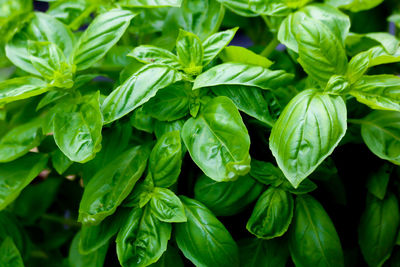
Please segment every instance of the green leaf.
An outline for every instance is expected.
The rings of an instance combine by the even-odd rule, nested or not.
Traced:
[[[174,184],[177,180],[181,170],[182,160],[182,148],[181,144],[180,131],[172,131],[164,134],[159,138],[151,153],[149,160],[149,172],[151,172],[153,181],[155,186],[160,187],[168,187]]]
[[[209,178],[203,174],[197,180],[194,189],[195,199],[199,201],[209,208],[216,216],[229,216],[237,214],[255,200],[261,193],[264,189],[264,186],[257,182],[248,175],[240,176],[236,181],[222,182],[218,182]]]
[[[98,225],[92,225],[90,226],[86,225],[82,225],[81,232],[80,236],[79,249],[80,254],[86,255],[95,252],[108,243],[111,238],[116,235],[125,222],[128,216],[128,209],[122,209],[113,214],[113,216],[109,216]]]
[[[330,29],[321,22],[313,19],[304,19],[298,27],[298,31],[296,34],[296,38],[298,42],[299,52],[299,58],[298,60],[307,74],[314,79],[320,82],[325,83],[329,80],[332,75],[342,75],[346,73],[347,67],[347,57],[343,46],[340,41]]]
[[[238,251],[237,245],[229,233],[224,226],[204,205],[197,201],[186,197],[180,197],[184,205],[187,218],[187,222],[176,224],[175,227],[176,241],[179,248],[188,259],[194,264],[199,267],[214,266],[219,266],[223,267],[228,266],[239,266]]]
[[[161,121],[173,121],[182,118],[189,114],[189,109],[191,97],[194,93],[191,88],[187,88],[188,83],[183,82],[179,82],[171,85],[163,89],[158,91],[156,95],[152,98],[143,106],[145,111],[149,114],[154,118]]]
[[[0,261],[2,265],[2,266],[13,267],[24,267],[24,264],[20,253],[15,245],[13,241],[10,237],[6,237],[3,241],[0,246]]]
[[[246,128],[238,111],[233,103],[229,98],[220,96],[210,100],[197,118],[190,118],[184,125],[182,131],[182,138],[193,160],[207,176],[217,181],[224,181],[235,180],[238,176],[247,174],[250,169],[250,157],[249,153],[250,139]]]
[[[150,152],[148,146],[136,146],[123,153],[97,172],[96,174],[89,182],[86,186],[80,204],[78,221],[82,222],[84,224],[98,224],[106,217],[114,213],[116,209],[129,194],[141,176],[145,169]]]
[[[194,75],[201,73],[203,65],[203,58],[204,50],[200,39],[195,34],[182,30],[180,30],[176,43],[176,49],[179,61],[185,72],[189,74]]]
[[[42,94],[48,90],[47,83],[40,79],[26,76],[27,77],[20,77],[7,80],[0,83],[0,104],[12,102],[17,100],[29,98],[38,95]]]
[[[393,169],[391,165],[387,164],[383,164],[376,172],[371,173],[369,177],[368,178],[366,186],[369,192],[377,198],[381,200],[383,200],[384,199],[386,194],[390,176]]]
[[[220,55],[220,59],[221,58],[223,62],[234,62],[246,64],[251,65],[260,66],[266,68],[270,67],[270,66],[274,63],[265,57],[257,54],[250,50],[243,47],[237,46],[229,46],[224,49]]]
[[[12,40],[6,44],[6,54],[8,59],[15,65],[25,71],[32,74],[39,75],[39,73],[32,64],[30,58],[30,54],[28,50],[28,40],[53,43],[59,47],[67,58],[71,55],[75,42],[73,33],[62,23],[56,19],[42,12],[35,12],[32,20],[23,30],[16,34]]]
[[[129,7],[145,8],[164,7],[180,7],[182,2],[182,0],[120,0],[118,4]]]
[[[313,89],[308,89],[297,95],[286,107],[272,129],[270,137],[270,148],[277,161],[278,165],[292,185],[297,188],[300,183],[318,167],[326,157],[330,155],[343,137],[347,128],[347,113],[345,104],[341,96],[334,96],[325,94]]]
[[[221,85],[242,85],[259,87],[263,89],[271,89],[288,84],[293,79],[293,75],[280,70],[270,70],[259,66],[255,66],[239,63],[224,63],[216,66],[199,75],[194,82],[193,90],[205,87],[209,87]]]
[[[126,10],[114,9],[100,15],[95,18],[79,39],[74,50],[73,59],[74,64],[76,64],[78,70],[83,70],[90,67],[104,56],[119,40],[129,25],[131,20],[136,15]]]
[[[130,118],[130,125],[139,130],[151,133],[154,131],[154,127],[155,121],[153,117],[151,117],[149,113],[144,110],[143,106],[135,110]]]
[[[117,246],[117,253],[119,261],[122,266],[131,266],[144,267],[156,262],[167,249],[167,245],[171,235],[171,224],[159,221],[151,212],[148,205],[144,209],[136,208],[133,209],[126,223],[119,232],[116,240]]]
[[[17,219],[12,213],[5,211],[0,211],[0,242],[9,237],[13,240],[13,242],[18,250],[22,255],[23,257],[27,256],[27,252],[29,252],[30,246],[30,242],[29,238],[21,225]],[[0,257],[4,255],[0,254]]]
[[[175,222],[177,223],[182,222],[186,222],[187,219],[185,213],[184,207],[179,198],[170,190],[165,188],[155,187],[152,193],[151,201],[149,202],[151,211],[155,216],[158,220],[165,222],[171,222],[169,223]]]
[[[266,240],[255,238],[245,239],[238,242],[240,254],[240,260],[241,266],[252,267],[257,267],[261,266],[266,267],[285,267],[288,259],[289,253],[286,242],[282,239],[277,238],[270,240]]]
[[[249,0],[249,6],[252,11],[256,13],[261,15],[274,16],[284,16],[288,15],[291,11],[291,9],[301,8],[303,6],[312,1],[313,0],[283,0],[285,1],[279,0]]]
[[[0,180],[0,210],[2,210],[15,200],[24,188],[45,168],[48,160],[47,156],[43,154],[29,153],[23,157],[8,163],[4,163],[0,164],[0,177],[3,177]]]
[[[56,107],[56,111],[53,122],[54,138],[57,145],[64,154],[72,161],[83,163],[88,161],[94,158],[96,153],[101,149],[101,147],[102,113],[101,115],[99,100],[99,92],[93,94],[84,96],[78,99],[71,98],[65,101],[59,102]]]
[[[12,129],[3,136],[0,140],[0,162],[8,162],[16,159],[28,153],[30,149],[38,146],[41,142],[43,138],[43,135],[41,127],[42,125],[42,120],[37,119],[32,121],[18,126]]]
[[[255,206],[251,216],[248,221],[246,226],[247,230],[259,238],[270,239],[281,236],[287,231],[292,220],[293,214],[293,198],[291,194],[279,188],[269,187],[259,198]]]
[[[392,111],[374,111],[362,120],[361,134],[364,141],[370,150],[377,156],[381,158],[389,161],[400,166],[400,113]]]
[[[179,68],[180,64],[178,59],[176,55],[165,49],[149,45],[141,45],[132,50],[127,56],[133,57],[134,58],[143,63],[150,63],[163,64],[168,65],[175,68]]]
[[[231,11],[241,16],[248,17],[252,17],[257,16],[259,15],[250,10],[248,0],[216,0],[221,3],[227,8]]]
[[[205,40],[202,44],[202,45],[204,49],[204,54],[202,64],[203,66],[207,66],[213,59],[217,57],[220,52],[228,45],[231,41],[236,33],[238,29],[238,27],[224,31],[219,32],[212,35]]]
[[[108,248],[108,244],[106,244],[95,251],[89,254],[84,255],[79,252],[79,243],[81,235],[81,232],[78,232],[73,239],[70,247],[68,259],[70,266],[79,267],[103,267]]]
[[[52,164],[57,173],[61,175],[62,174],[73,164],[73,160],[72,162],[61,150],[57,149],[56,150],[52,152],[51,157]]]
[[[339,8],[347,9],[353,12],[357,12],[374,8],[375,7],[382,3],[384,0],[334,0],[325,0],[326,3],[336,7],[341,7]]]
[[[182,79],[182,75],[170,66],[157,64],[151,64],[145,66],[135,73],[122,84],[113,91],[104,101],[102,106],[102,110],[104,118],[104,123],[109,123],[122,117],[148,101],[150,99],[155,96],[158,90],[165,88],[174,83]]]
[[[350,21],[349,17],[335,8],[329,5],[321,4],[317,3],[315,4],[308,5],[284,19],[279,29],[278,36],[279,41],[281,42],[289,48],[297,53],[299,52],[298,47],[297,35],[301,26],[302,21],[306,19],[313,19],[325,25],[336,37],[343,46],[344,41],[349,32],[350,26]]]
[[[309,195],[302,196],[298,196],[296,199],[295,211],[289,237],[289,246],[292,259],[296,266],[344,266],[343,254],[339,238],[337,234],[334,226],[331,220],[319,202]]]
[[[261,89],[256,87],[247,86],[239,85],[221,85],[212,88],[213,92],[218,96],[225,96],[230,98],[234,103],[239,110],[255,118],[270,127],[274,125],[275,121],[272,117],[270,108],[271,104],[265,98]]]
[[[374,109],[400,111],[400,77],[393,75],[372,75],[370,76],[364,76],[359,79],[351,88],[350,94],[356,98],[360,102],[367,105]]]
[[[370,66],[371,57],[370,53],[363,52],[356,55],[350,60],[346,74],[346,77],[348,77],[350,83],[352,84],[358,81],[366,72]]]
[[[252,159],[251,164],[250,176],[252,177],[261,183],[268,185],[278,186],[283,183],[284,174],[283,174],[281,170],[269,162],[257,161],[259,160]]]
[[[384,200],[380,200],[371,195],[368,195],[366,209],[363,214],[360,222],[358,239],[361,250],[365,260],[369,266],[382,266],[385,261],[389,258],[396,241],[396,237],[400,223],[400,215],[398,201],[394,194],[389,194]]]

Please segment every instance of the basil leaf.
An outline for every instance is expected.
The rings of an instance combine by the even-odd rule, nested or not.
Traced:
[[[14,267],[23,267],[24,265],[21,255],[14,243],[12,239],[10,237],[6,237],[3,241],[0,246],[0,262],[1,262],[3,266]]]
[[[184,125],[182,131],[182,138],[193,160],[207,176],[217,181],[225,181],[234,180],[240,175],[244,175],[250,171],[250,157],[249,153],[250,141],[247,130],[238,111],[233,103],[229,98],[223,97],[216,97],[208,102],[198,117],[189,119]]]
[[[333,6],[339,7],[341,8],[350,10],[352,12],[357,12],[370,9],[375,7],[383,2],[383,0],[342,0],[336,1],[338,0],[325,0],[325,2]]]
[[[396,111],[400,111],[400,77],[392,75],[373,75],[369,76],[364,76],[359,79],[351,88],[350,94],[357,98],[358,101],[369,106],[374,109],[391,110]]]
[[[227,8],[231,11],[241,16],[250,17],[258,16],[259,15],[255,13],[250,10],[248,0],[216,0],[221,3]]]
[[[0,242],[9,237],[13,240],[13,242],[18,250],[22,255],[23,257],[27,256],[27,252],[29,251],[30,241],[28,237],[23,228],[17,219],[12,213],[5,211],[0,211]]]
[[[163,64],[171,66],[175,68],[179,68],[180,64],[178,59],[176,55],[165,49],[156,47],[155,46],[145,45],[141,45],[132,50],[127,56],[130,56],[143,63],[150,63]]]
[[[203,66],[207,66],[213,59],[217,57],[220,52],[230,43],[236,33],[238,29],[238,27],[224,31],[219,32],[212,35],[205,40],[202,44],[202,45],[204,49],[204,54],[202,64]]]
[[[325,84],[333,74],[345,74],[347,67],[347,57],[343,46],[340,41],[329,29],[329,28],[319,21],[312,19],[304,19],[298,27],[298,32],[296,36],[298,42],[299,52],[299,58],[298,60],[307,74],[314,79]]]
[[[103,267],[108,248],[108,244],[106,244],[95,251],[89,254],[83,255],[79,252],[79,244],[81,233],[82,232],[78,232],[72,241],[71,246],[69,252],[68,260],[70,265],[72,266],[81,267]]]
[[[288,259],[289,253],[286,242],[282,239],[274,238],[276,239],[266,240],[255,238],[240,240],[238,244],[240,253],[240,260],[241,266],[252,267],[257,267],[261,266],[270,267],[285,267]]]
[[[360,247],[365,260],[371,266],[382,266],[385,261],[389,258],[396,241],[396,237],[400,223],[400,213],[397,199],[394,194],[389,194],[384,200],[380,200],[371,195],[368,195],[366,208],[361,218],[359,229],[359,234],[358,238]]]
[[[80,204],[78,221],[88,225],[100,223],[106,217],[114,213],[116,209],[129,194],[141,176],[145,169],[148,157],[150,152],[147,146],[135,146],[117,157],[103,168],[99,170],[86,186]]]
[[[158,91],[156,95],[152,98],[143,106],[145,111],[149,114],[154,118],[161,121],[173,121],[184,117],[188,115],[191,97],[191,94],[195,94],[190,88],[186,88],[188,84],[183,82],[179,82],[171,85],[163,89]]]
[[[83,70],[90,67],[104,56],[119,40],[129,25],[131,20],[136,15],[129,11],[114,9],[100,15],[95,18],[79,39],[74,50],[73,57],[73,63],[77,66],[77,70]]]
[[[99,92],[92,95],[87,95],[78,99],[71,98],[67,101],[59,102],[56,107],[56,111],[53,122],[54,138],[57,145],[64,154],[72,161],[83,163],[88,161],[94,158],[96,153],[101,149],[101,141],[102,119],[99,101]]]
[[[378,171],[371,173],[369,177],[368,178],[366,186],[369,192],[377,198],[381,200],[383,200],[384,199],[386,194],[390,176],[393,168],[388,164],[384,164],[384,165],[380,167]]]
[[[293,215],[293,199],[291,194],[279,188],[269,187],[259,198],[249,219],[246,226],[247,230],[259,238],[270,239],[281,236],[287,231],[291,222]]]
[[[236,181],[222,182],[217,182],[202,174],[197,180],[194,188],[195,198],[206,206],[217,216],[230,216],[238,213],[255,200],[265,188],[259,183],[258,183],[248,175],[240,176]]]
[[[0,82],[0,104],[12,102],[17,100],[29,98],[34,96],[39,95],[45,92],[49,89],[44,81],[40,79],[32,77],[18,77],[20,78],[15,78]]]
[[[309,195],[305,195],[296,197],[295,211],[289,237],[289,246],[292,259],[296,266],[344,266],[343,254],[339,238],[337,234],[334,226],[331,220],[319,202]]]
[[[135,73],[122,84],[113,91],[104,101],[102,106],[102,110],[104,118],[104,122],[106,124],[118,119],[132,111],[156,95],[157,91],[166,87],[182,79],[182,75],[174,69],[166,65],[154,64],[145,66]]]
[[[220,55],[220,59],[221,58],[223,62],[234,62],[246,64],[251,65],[260,66],[266,68],[270,67],[270,66],[274,63],[265,57],[257,54],[246,48],[238,46],[229,46],[224,49]]]
[[[374,111],[362,120],[361,134],[364,141],[370,150],[377,156],[381,158],[389,161],[395,164],[400,165],[400,152],[399,148],[400,144],[400,113],[392,111]]]
[[[182,0],[122,0],[118,3],[124,6],[133,7],[147,8],[160,7],[165,7],[169,6],[174,7],[179,7],[181,6]]]
[[[156,263],[149,265],[151,267],[167,267],[172,266],[179,267],[183,267],[184,265],[182,260],[177,249],[175,247],[169,246],[168,247],[166,251],[162,256]]]
[[[30,149],[38,146],[41,142],[43,138],[42,128],[41,130],[42,122],[39,118],[36,120],[20,125],[12,129],[3,136],[0,140],[0,162],[8,162],[16,159],[28,153]]]
[[[167,245],[171,235],[171,224],[159,221],[151,212],[149,207],[147,205],[143,210],[139,208],[134,208],[131,213],[125,225],[119,232],[116,240],[117,246],[117,252],[118,258],[122,266],[147,266],[157,261],[167,249]]]
[[[275,121],[272,117],[270,108],[270,104],[265,98],[260,88],[247,86],[237,85],[222,85],[213,87],[213,91],[216,95],[229,97],[232,100],[239,110],[253,117],[271,127],[274,125]]]
[[[252,159],[251,164],[250,176],[252,177],[261,183],[268,185],[278,186],[283,183],[283,180],[284,176],[281,170],[269,162],[257,161],[259,160]]]
[[[176,241],[179,248],[188,259],[195,265],[200,267],[211,266],[238,266],[239,261],[238,256],[238,249],[236,244],[229,233],[224,226],[204,205],[197,201],[186,197],[180,197],[184,205],[187,218],[187,222],[176,224],[175,227]]]
[[[182,30],[180,30],[176,43],[176,49],[179,61],[185,72],[193,75],[201,73],[202,70],[202,66],[204,50],[201,41],[195,34]]]
[[[181,140],[179,131],[172,131],[164,134],[159,138],[151,153],[149,160],[149,171],[151,172],[153,181],[155,186],[162,187],[168,187],[174,184],[177,180],[181,170],[182,160],[182,151]]]
[[[118,210],[113,216],[110,216],[103,220],[100,224],[96,225],[82,225],[80,234],[79,247],[79,253],[85,255],[95,252],[108,243],[111,238],[118,232],[125,222],[129,213],[127,209]]]
[[[53,152],[52,153],[51,158],[52,164],[57,173],[61,175],[62,174],[73,164],[73,160],[72,162],[61,150],[57,149]]]
[[[194,82],[193,90],[205,87],[210,87],[220,85],[242,85],[259,87],[263,89],[268,89],[275,88],[279,86],[285,85],[291,82],[293,75],[280,70],[274,71],[262,67],[249,65],[240,63],[224,63],[216,66],[197,76]]]
[[[346,120],[347,116],[346,106],[343,100],[340,96],[333,96],[322,93],[314,89],[308,89],[297,95],[286,107],[272,129],[270,137],[270,148],[277,161],[278,165],[292,185],[297,188],[300,183],[318,167],[326,157],[330,155],[343,137],[347,128]]]
[[[184,207],[180,200],[171,190],[159,187],[155,187],[152,193],[152,196],[149,203],[151,211],[158,220],[165,222],[185,222],[187,219],[185,213]]]
[[[291,9],[299,8],[305,5],[309,2],[311,2],[311,0],[299,0],[283,1],[269,0],[265,1],[255,0],[249,0],[249,6],[252,11],[258,14],[270,16],[284,16],[288,15],[291,11]]]
[[[0,179],[0,210],[2,210],[18,197],[21,192],[46,166],[48,159],[47,155],[33,153],[29,153],[23,157],[8,163],[4,163],[0,164],[0,175],[3,179]]]

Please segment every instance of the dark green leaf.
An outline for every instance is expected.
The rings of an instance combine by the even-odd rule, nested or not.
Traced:
[[[68,259],[70,266],[79,267],[102,267],[104,264],[104,262],[108,248],[108,244],[106,244],[95,251],[89,254],[84,255],[79,252],[79,244],[81,233],[80,231],[79,233],[75,235],[74,239],[72,240],[71,247],[70,247]]]
[[[24,267],[24,264],[21,256],[20,253],[15,245],[13,241],[10,237],[6,237],[0,246],[0,262],[2,266],[7,267]]]
[[[165,222],[178,222],[176,223],[184,222],[187,220],[184,209],[184,207],[180,200],[173,192],[168,189],[164,188],[157,187],[153,189],[152,195],[149,203],[151,211],[155,216],[158,220]]]

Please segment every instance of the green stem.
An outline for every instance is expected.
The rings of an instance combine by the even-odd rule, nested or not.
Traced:
[[[78,222],[72,219],[70,219],[54,215],[48,214],[43,214],[41,217],[42,219],[50,221],[59,223],[65,225],[67,225],[71,227],[81,227],[81,224]]]
[[[84,19],[86,19],[97,7],[97,5],[93,4],[90,6],[76,18],[70,23],[68,27],[72,30],[74,31],[78,29],[81,25]]]
[[[350,123],[357,124],[361,124],[359,125],[364,124],[365,124],[365,121],[361,119],[348,119],[346,120]]]
[[[275,49],[279,43],[279,42],[275,37],[265,48],[260,54],[261,56],[268,57],[274,50],[275,52]]]

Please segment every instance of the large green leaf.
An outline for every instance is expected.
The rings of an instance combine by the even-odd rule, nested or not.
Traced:
[[[18,126],[14,128],[5,134],[0,140],[0,162],[6,162],[14,160],[24,155],[29,152],[29,150],[37,146],[42,142],[43,136],[41,128],[42,124],[42,120],[37,119],[35,120]]]
[[[121,85],[114,90],[103,102],[102,109],[105,123],[109,123],[124,116],[149,100],[156,95],[157,91],[166,87],[182,79],[182,74],[170,66],[158,64],[151,64],[145,66],[131,76]]]
[[[27,77],[22,77],[10,79],[2,82],[0,82],[0,104],[12,102],[17,100],[29,98],[38,95],[42,94],[48,90],[47,83],[40,79],[34,77],[30,77],[26,76]]]
[[[222,223],[201,203],[192,199],[185,197],[180,197],[184,205],[187,218],[187,222],[176,224],[175,227],[176,241],[179,248],[188,259],[194,264],[199,267],[217,266],[226,267],[231,266],[229,267],[239,266],[238,251],[237,245]]]
[[[129,25],[131,20],[135,15],[130,11],[118,9],[115,9],[102,14],[95,18],[79,39],[74,50],[73,59],[74,64],[76,64],[78,70],[83,70],[90,67],[104,56],[119,40]]]
[[[203,175],[197,179],[194,189],[195,199],[207,206],[216,216],[230,216],[238,213],[241,211],[258,197],[264,189],[262,185],[247,175],[239,177],[238,180],[226,182],[218,182]]]
[[[48,160],[48,158],[46,155],[33,153],[29,153],[23,157],[8,163],[4,163],[0,164],[0,177],[3,177],[0,180],[0,210],[4,209],[6,206],[16,199],[23,189],[45,168]]]
[[[101,115],[99,100],[99,92],[76,99],[70,98],[57,104],[53,123],[54,137],[56,144],[60,149],[70,160],[83,163],[88,161],[94,158],[96,153],[101,149],[101,147],[102,113]]]
[[[274,16],[284,16],[288,15],[291,11],[291,9],[301,8],[303,6],[312,1],[313,0],[257,0],[249,0],[249,6],[252,11],[256,13],[261,15]]]
[[[369,76],[365,75],[358,80],[351,88],[350,94],[354,96],[360,102],[367,105],[372,108],[376,109],[398,111],[400,111],[400,77],[393,75],[373,75]]]
[[[235,13],[241,16],[250,17],[258,16],[259,15],[250,10],[248,0],[216,0],[221,3],[230,10]]]
[[[143,145],[144,146],[136,146],[128,150],[117,157],[103,168],[99,170],[86,186],[80,204],[78,220],[85,224],[98,224],[106,217],[114,213],[116,209],[129,194],[141,176],[145,169],[150,152],[148,147]]]
[[[6,237],[3,241],[0,246],[0,262],[2,266],[7,267],[24,267],[24,264],[20,253],[15,245],[11,237]]]
[[[193,89],[223,85],[242,85],[259,87],[263,89],[272,89],[290,83],[294,76],[281,70],[271,70],[258,66],[250,65],[239,63],[229,63],[220,64],[208,70],[200,75],[195,79]]]
[[[179,68],[180,64],[178,59],[176,55],[165,49],[149,45],[141,45],[132,50],[133,51],[126,55],[134,58],[141,62],[146,63],[150,63],[163,64],[171,66],[175,68]]]
[[[265,57],[260,55],[259,55],[248,49],[240,46],[229,46],[224,49],[220,55],[220,59],[221,58],[223,62],[236,62],[251,65],[260,66],[266,68],[270,67],[270,66],[274,63]]]
[[[289,253],[285,239],[279,239],[277,238],[269,240],[265,240],[257,238],[250,238],[252,239],[239,240],[238,244],[240,253],[240,260],[241,266],[250,267],[257,267],[261,266],[266,267],[285,267],[288,259]]]
[[[344,266],[343,254],[339,238],[331,220],[319,202],[309,195],[304,195],[296,199],[295,211],[289,237],[289,246],[292,259],[296,266]]]
[[[345,103],[341,96],[336,96],[328,95],[314,89],[309,89],[302,92],[292,99],[282,113],[272,129],[269,146],[277,161],[278,165],[292,185],[297,188],[300,183],[318,167],[326,157],[330,155],[343,137],[347,128],[347,113]]]
[[[283,235],[288,229],[293,217],[293,199],[292,194],[279,188],[269,187],[259,198],[247,223],[246,228],[253,234],[259,238],[270,239]]]
[[[357,12],[365,10],[371,9],[382,3],[385,0],[325,0],[326,3],[336,7],[341,7],[339,8],[347,9],[353,12]]]
[[[249,153],[250,143],[250,139],[247,130],[237,109],[233,103],[229,98],[221,96],[213,99],[208,102],[198,117],[189,119],[184,125],[182,131],[182,138],[193,160],[207,176],[217,181],[225,181],[234,180],[240,175],[244,175],[250,171],[250,157]]]
[[[170,6],[173,7],[180,7],[182,2],[182,0],[122,0],[118,2],[118,3],[124,6],[132,7],[145,8],[164,7]]]
[[[149,161],[149,172],[151,173],[153,182],[155,186],[162,187],[168,187],[174,184],[177,180],[181,170],[182,160],[182,148],[181,144],[180,131],[172,131],[164,134],[159,138],[151,153]]]
[[[395,244],[399,226],[400,226],[400,215],[398,201],[394,194],[389,194],[384,200],[380,200],[372,195],[368,195],[366,209],[362,215],[359,227],[359,234],[358,238],[361,251],[365,259],[369,266],[382,266],[385,261],[390,257],[393,248]]]
[[[144,209],[136,208],[133,209],[130,216],[127,220],[126,223],[119,232],[116,240],[117,246],[117,252],[118,258],[122,266],[126,267],[131,266],[144,267],[156,262],[167,249],[167,245],[171,235],[171,224],[160,221],[151,213],[150,209],[147,205]]]
[[[395,164],[400,165],[400,112],[388,111],[374,111],[361,121],[362,123],[361,133],[364,141],[368,147],[374,154],[383,159],[390,161]]]

